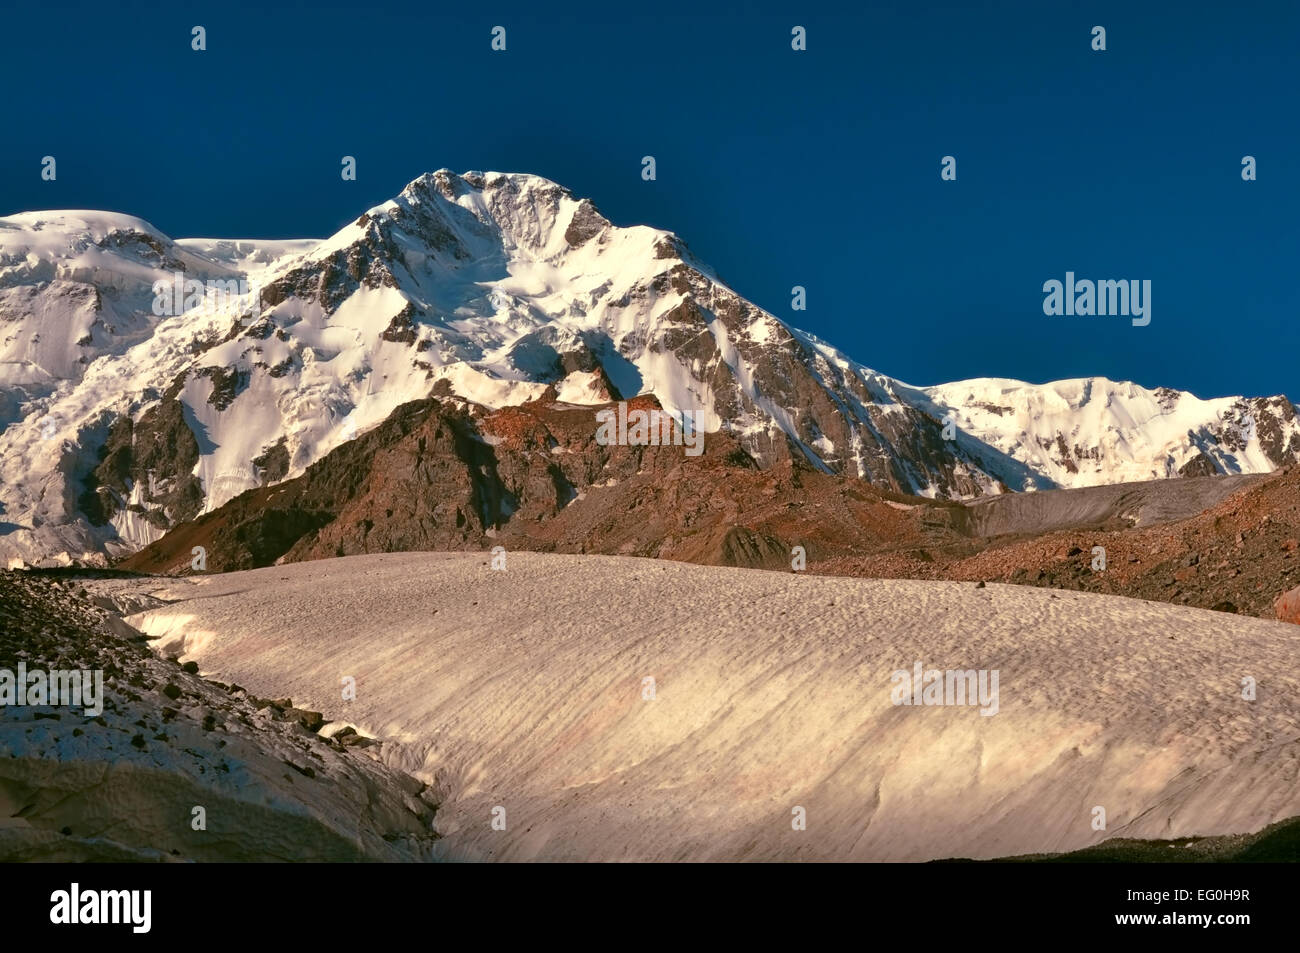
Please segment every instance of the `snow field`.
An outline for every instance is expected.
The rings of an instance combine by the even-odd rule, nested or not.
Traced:
[[[441,795],[439,848],[448,858],[514,860],[919,860],[1071,850],[1117,836],[1151,838],[1251,831],[1300,812],[1300,707],[1296,704],[1300,632],[1295,626],[1123,598],[997,585],[811,577],[626,558],[509,553],[506,571],[491,571],[488,555],[411,553],[324,560],[219,576],[98,583],[167,601],[127,620],[221,680],[236,681],[262,696],[286,696],[384,740],[384,759],[434,785]],[[921,661],[926,669],[999,671],[999,712],[990,718],[971,706],[901,706],[891,702],[891,674]],[[341,677],[356,678],[356,701],[341,700]],[[1247,675],[1259,685],[1253,702],[1241,697]],[[1107,829],[1092,829],[1095,807],[1106,809]],[[806,811],[807,830],[791,826],[795,807]],[[490,825],[496,807],[505,808],[506,830]]]

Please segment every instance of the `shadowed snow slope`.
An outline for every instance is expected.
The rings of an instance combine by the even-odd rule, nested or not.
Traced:
[[[218,677],[234,679],[261,694],[285,695],[383,738],[388,760],[432,783],[441,795],[439,847],[455,859],[801,859],[918,860],[1072,850],[1116,836],[1149,838],[1251,831],[1300,812],[1300,723],[1296,703],[1300,628],[1131,599],[997,585],[810,577],[615,557],[509,554],[507,571],[492,571],[486,555],[424,553],[325,560],[225,575],[110,583],[171,601],[127,620]],[[999,670],[999,705],[991,718],[976,706],[900,707],[891,703],[891,674],[920,662],[928,669]],[[340,701],[340,678],[356,677],[356,701]],[[1243,701],[1241,683],[1248,675],[1258,681],[1258,699]],[[806,809],[807,830],[791,829],[795,807]],[[490,826],[496,806],[506,808],[506,831]],[[1091,829],[1095,807],[1106,809],[1106,831]]]

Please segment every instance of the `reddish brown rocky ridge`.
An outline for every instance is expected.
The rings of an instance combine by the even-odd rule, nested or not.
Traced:
[[[762,469],[742,446],[723,432],[706,434],[701,456],[688,456],[681,446],[603,446],[596,441],[596,413],[616,405],[585,406],[558,402],[552,388],[538,400],[493,411],[455,398],[432,398],[403,405],[378,427],[333,451],[296,479],[247,492],[214,511],[181,525],[121,563],[122,568],[161,573],[190,572],[194,546],[206,550],[206,571],[229,571],[302,560],[393,551],[491,549],[648,556],[708,564],[791,570],[794,547],[803,547],[809,571],[828,574],[1003,582],[1110,593],[1295,621],[1294,596],[1281,597],[1300,583],[1300,466],[1257,477],[1208,477],[1010,496],[969,505],[907,496],[850,477],[822,472],[791,454]],[[628,410],[657,408],[653,395],[630,399]],[[1094,547],[1105,548],[1105,569],[1094,569]]]

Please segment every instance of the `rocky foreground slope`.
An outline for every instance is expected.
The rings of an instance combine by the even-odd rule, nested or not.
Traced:
[[[293,708],[290,700],[262,701],[241,688],[203,679],[194,670],[151,653],[139,633],[122,623],[118,614],[90,601],[81,581],[72,578],[0,571],[0,670],[102,670],[105,697],[100,715],[88,718],[83,709],[49,705],[0,706],[0,861],[392,861],[428,859],[434,846],[434,803],[424,785],[381,764],[353,744],[361,737],[337,724],[323,728],[320,714]]]
[[[1145,840],[1252,833],[1300,813],[1300,627],[1124,598],[992,584],[845,579],[719,568],[640,559],[510,553],[502,570],[485,554],[410,553],[318,560],[226,575],[103,581],[95,587],[116,600],[155,600],[128,619],[169,651],[260,693],[285,693],[331,715],[341,672],[354,675],[358,689],[345,717],[383,739],[382,758],[439,790],[439,855],[459,859],[791,859],[918,860],[1051,853],[1088,847],[1116,837]],[[997,704],[895,705],[895,675],[919,663],[926,669],[999,671]]]

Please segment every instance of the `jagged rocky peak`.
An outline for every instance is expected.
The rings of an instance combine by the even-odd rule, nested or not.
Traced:
[[[483,278],[507,278],[511,259],[550,260],[597,238],[611,226],[589,199],[575,199],[567,189],[538,175],[468,172],[462,175],[443,169],[413,179],[395,198],[370,209],[318,247],[295,268],[282,275],[265,290],[263,300],[273,306],[292,296],[319,301],[332,311],[359,288],[426,286],[428,276],[445,277],[445,272],[474,272]],[[428,299],[417,292],[409,297]],[[675,248],[671,240],[663,248]]]
[[[462,174],[442,169],[420,176],[407,185],[395,199],[369,210],[356,224],[365,226],[375,222],[380,229],[390,226],[400,230],[405,237],[431,241],[435,249],[442,250],[452,236],[469,240],[460,242],[461,251],[471,251],[473,238],[494,239],[504,247],[533,254],[556,253],[583,243],[611,226],[589,199],[575,199],[569,190],[545,178],[526,174],[470,171]]]

